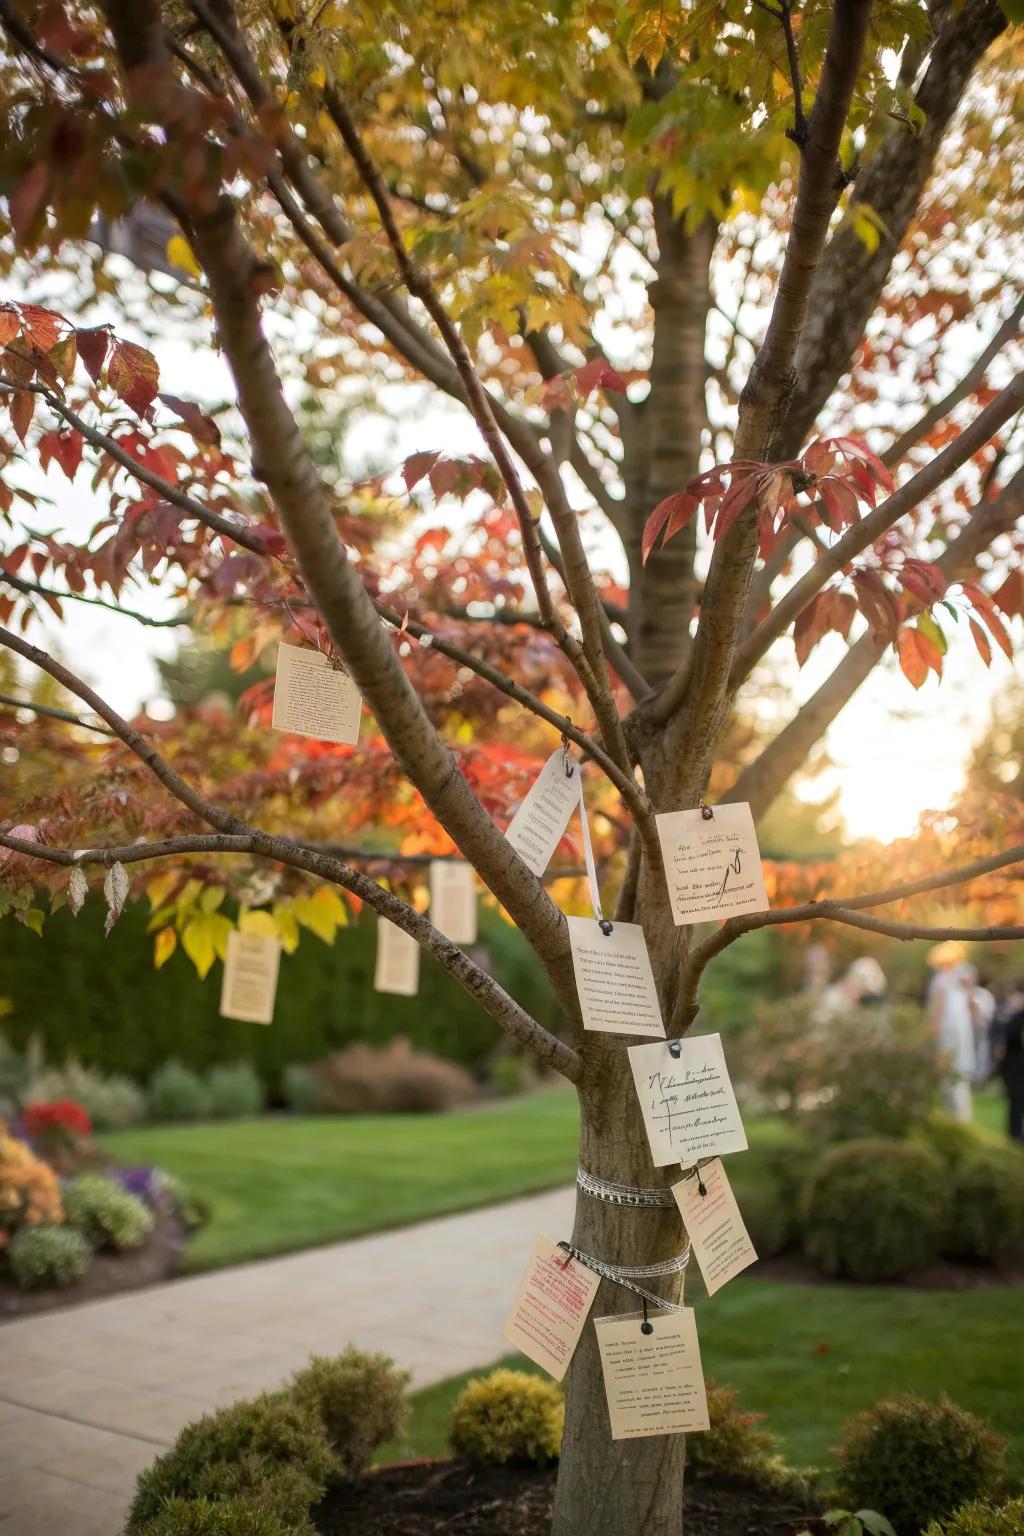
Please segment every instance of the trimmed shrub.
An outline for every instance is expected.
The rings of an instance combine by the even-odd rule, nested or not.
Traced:
[[[316,1536],[315,1526],[300,1512],[290,1514],[259,1498],[235,1497],[221,1500],[172,1498],[164,1501],[158,1514],[140,1530],[140,1536]]]
[[[230,1498],[241,1495],[302,1516],[319,1499],[338,1466],[318,1420],[308,1411],[287,1397],[264,1395],[238,1403],[198,1420],[183,1430],[172,1447],[139,1476],[124,1536],[140,1536],[160,1513],[165,1499]]]
[[[210,1112],[216,1117],[229,1119],[251,1117],[259,1114],[265,1106],[265,1098],[262,1083],[251,1062],[241,1061],[234,1064],[215,1067],[206,1076],[206,1086],[210,1103]]]
[[[944,1396],[931,1402],[908,1393],[878,1404],[846,1425],[842,1443],[837,1451],[841,1494],[851,1507],[867,1507],[884,1511],[899,1536],[916,1536],[930,1521],[942,1519],[970,1500],[999,1496],[1003,1483],[1005,1442],[991,1432],[981,1419],[959,1408]]]
[[[687,1440],[686,1457],[687,1475],[696,1478],[721,1477],[747,1482],[760,1487],[785,1488],[807,1492],[807,1484],[801,1474],[786,1466],[779,1452],[779,1443],[773,1435],[757,1427],[762,1415],[742,1412],[737,1408],[735,1391],[709,1379],[705,1381],[710,1425],[708,1432],[693,1435]]]
[[[142,1246],[153,1230],[154,1215],[142,1201],[111,1180],[97,1174],[86,1174],[70,1181],[64,1187],[63,1196],[66,1222],[80,1232],[94,1248],[108,1247],[121,1251]]]
[[[291,1064],[284,1069],[282,1080],[282,1094],[287,1108],[297,1114],[309,1114],[314,1111],[316,1098],[316,1088],[311,1068],[300,1064]]]
[[[104,938],[105,903],[88,901],[77,919],[65,908],[48,917],[42,938],[20,924],[0,922],[0,990],[11,998],[15,1011],[0,1022],[13,1048],[21,1053],[35,1031],[45,1042],[47,1058],[59,1062],[72,1056],[104,1073],[120,1073],[142,1084],[171,1056],[203,1074],[216,1064],[249,1058],[272,1095],[280,1094],[282,1073],[290,1064],[317,1061],[356,1039],[381,1046],[397,1035],[407,1035],[418,1047],[477,1070],[495,1050],[494,1026],[471,997],[430,955],[423,953],[419,995],[409,998],[374,992],[375,917],[371,912],[337,932],[332,946],[304,944],[287,960],[287,985],[279,988],[272,1030],[218,1017],[219,991],[200,979],[180,946],[158,973],[152,969],[148,903],[128,903],[119,921],[116,948]],[[522,934],[485,906],[480,912],[480,937],[496,979],[536,1020],[556,1025],[558,1012],[548,982]],[[73,1092],[100,1128],[102,1119],[83,1093]],[[754,933],[721,958],[728,967],[731,955],[762,936]],[[58,969],[62,986],[52,986]]]
[[[1024,1250],[1024,1157],[1016,1149],[993,1149],[974,1152],[962,1162],[953,1175],[951,1220],[947,1251],[954,1257],[999,1263]]]
[[[163,1170],[157,1170],[160,1188],[172,1199],[186,1228],[191,1231],[199,1229],[209,1221],[212,1213],[211,1205],[205,1197],[195,1191],[180,1178]]]
[[[1024,1498],[1018,1498],[998,1506],[980,1501],[974,1501],[961,1507],[947,1520],[931,1522],[922,1536],[1020,1536],[1024,1529]]]
[[[320,1112],[350,1113],[440,1112],[470,1102],[479,1096],[474,1077],[453,1063],[413,1049],[407,1039],[400,1038],[381,1049],[354,1043],[311,1068],[314,1086],[314,1109]]]
[[[469,1381],[454,1405],[448,1436],[454,1453],[476,1463],[492,1464],[517,1463],[546,1464],[559,1457],[564,1420],[564,1399],[556,1383],[523,1372],[500,1369],[485,1377]]]
[[[955,1170],[977,1152],[991,1146],[973,1125],[955,1120],[946,1114],[935,1114],[913,1129],[912,1140],[928,1147],[938,1155],[948,1170]]]
[[[336,1357],[312,1356],[307,1366],[293,1377],[290,1390],[294,1399],[319,1417],[329,1442],[346,1476],[356,1478],[368,1469],[376,1448],[400,1435],[407,1417],[406,1389],[411,1378],[409,1372],[397,1370],[392,1359],[383,1354],[367,1354],[351,1346]]]
[[[879,1019],[870,1011],[863,1010],[830,1026],[825,1073],[832,1094],[813,1114],[815,1130],[827,1141],[844,1141],[865,1137],[904,1137],[910,1128],[922,1123],[936,1110],[945,1072],[919,1010],[905,1007],[892,1009],[889,1017]]]
[[[6,1250],[8,1263],[15,1283],[20,1289],[31,1290],[51,1287],[64,1288],[81,1279],[87,1271],[91,1262],[91,1247],[78,1231],[58,1226],[24,1227],[15,1234]]]
[[[50,1067],[34,1074],[23,1090],[23,1102],[71,1099],[83,1107],[97,1130],[110,1129],[138,1124],[146,1117],[146,1099],[141,1089],[127,1077],[102,1073],[71,1060],[63,1067]]]
[[[172,1059],[159,1068],[150,1079],[148,1090],[149,1112],[154,1120],[185,1121],[203,1119],[211,1113],[211,1098],[208,1088],[199,1076],[176,1059]]]
[[[737,1160],[735,1170],[730,1168],[730,1181],[758,1256],[766,1258],[790,1251],[799,1246],[800,1191],[815,1154],[813,1149],[791,1134],[781,1145],[756,1149],[750,1158]]]
[[[827,1274],[863,1281],[879,1281],[897,1278],[936,1259],[947,1229],[950,1208],[946,1173],[939,1159],[926,1148],[906,1142],[873,1138],[841,1144],[825,1152],[807,1180],[801,1204],[804,1252]]]

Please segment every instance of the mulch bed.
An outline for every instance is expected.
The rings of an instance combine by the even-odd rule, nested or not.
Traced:
[[[143,1247],[121,1253],[103,1252],[95,1254],[89,1270],[82,1280],[66,1288],[22,1292],[6,1276],[0,1276],[0,1324],[22,1317],[78,1304],[163,1281],[176,1274],[188,1231],[175,1203],[168,1195],[160,1194],[154,1209],[155,1223],[151,1236]]]
[[[457,1536],[540,1536],[550,1526],[556,1471],[517,1467],[472,1468],[459,1461],[402,1463],[380,1469],[355,1484],[332,1491],[312,1516],[321,1536]],[[787,1496],[733,1483],[703,1481],[687,1486],[684,1501],[685,1536],[793,1536],[806,1529],[822,1529],[815,1513]]]

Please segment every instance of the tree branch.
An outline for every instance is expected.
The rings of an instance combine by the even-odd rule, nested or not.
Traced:
[[[86,720],[69,711],[0,693],[0,705],[30,711],[41,716],[77,726],[107,736],[113,737],[117,734],[105,727]]]
[[[884,905],[927,892],[969,882],[978,877],[1024,861],[1024,843],[959,868],[941,872],[877,892],[846,898],[830,898],[760,913],[747,914],[727,919],[714,934],[693,949],[683,964],[680,988],[672,1024],[685,1030],[696,1016],[700,978],[711,960],[747,932],[764,927],[818,920],[832,921],[901,940],[912,939],[994,941],[1024,939],[1024,926],[932,926],[863,916],[864,909]]]
[[[1024,374],[1023,370],[961,433],[914,476],[816,558],[809,570],[790,588],[736,652],[730,683],[735,688],[831,578],[856,556],[877,540],[884,532],[972,458],[1008,420],[1024,406]]]
[[[983,381],[989,366],[1007,343],[1019,335],[1024,314],[1024,296],[1022,296],[960,382],[930,407],[915,424],[897,438],[881,456],[884,463],[892,470],[911,450],[920,441],[961,402],[973,393]]]
[[[210,853],[258,855],[309,873],[346,889],[416,940],[511,1037],[543,1063],[575,1082],[582,1075],[579,1055],[532,1018],[497,982],[413,908],[363,874],[325,854],[302,848],[293,842],[250,831],[230,836],[185,836],[150,844],[135,843],[122,848],[86,850],[57,849],[0,833],[0,845],[29,858],[70,867],[92,864],[108,867],[115,862],[126,864],[176,855]]]
[[[723,801],[749,801],[755,821],[761,817],[830,725],[871,672],[886,649],[887,641],[868,632],[854,643],[833,672],[754,761],[745,768]],[[1024,509],[1024,468],[1013,477],[994,500],[983,502],[935,562],[949,582],[973,569],[977,557],[997,537],[1011,529]]]
[[[166,627],[174,628],[188,626],[191,621],[187,614],[160,619],[97,597],[69,590],[59,591],[0,570],[0,580],[21,593],[36,595],[61,602],[73,601],[100,608],[135,621],[145,626],[157,628]]]

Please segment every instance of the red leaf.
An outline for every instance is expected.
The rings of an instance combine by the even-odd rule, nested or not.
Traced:
[[[820,480],[817,488],[821,495],[825,520],[832,531],[839,533],[846,527],[855,524],[859,518],[858,502],[855,494],[846,482],[835,477],[827,477]]]
[[[19,439],[24,443],[34,413],[36,396],[33,392],[25,390],[19,390],[12,393],[9,398],[9,407],[12,424]]]
[[[107,373],[108,382],[118,396],[139,416],[143,416],[156,397],[158,390],[159,371],[155,358],[145,349],[131,342],[115,339],[112,346]]]
[[[73,479],[82,460],[84,443],[81,433],[76,430],[67,430],[58,433],[53,455],[69,480]]]
[[[973,604],[980,618],[999,647],[1009,660],[1013,660],[1013,648],[1010,638],[990,596],[975,583],[962,582],[962,589]]]
[[[105,362],[110,341],[110,333],[105,327],[80,330],[77,332],[78,352],[91,378],[98,383]]]
[[[968,623],[978,651],[986,667],[990,666],[992,657],[992,651],[987,637],[975,619],[969,616]]]
[[[287,552],[287,543],[283,534],[278,530],[268,525],[253,525],[248,528],[247,532],[251,538],[257,540],[268,555],[279,558],[283,557]],[[182,514],[178,512],[176,516],[179,520]]]
[[[8,206],[10,219],[16,240],[24,239],[44,205],[49,178],[49,169],[44,163],[36,163],[8,196]]]
[[[0,346],[5,346],[16,337],[20,329],[20,319],[15,309],[10,305],[1,305],[0,310]]]
[[[800,668],[804,665],[814,647],[822,637],[827,627],[823,621],[827,614],[827,610],[823,600],[826,594],[819,594],[804,608],[795,621],[793,632],[797,663]]]
[[[696,511],[699,501],[686,490],[671,495],[658,504],[646,522],[642,540],[642,563],[646,562],[663,529],[671,522],[675,525],[672,531],[676,532],[690,520]],[[666,532],[666,539],[671,535]]]
[[[901,669],[916,691],[922,686],[927,677],[929,668],[921,649],[920,643],[923,638],[915,629],[905,628],[900,631],[898,638],[898,650]]]
[[[402,469],[403,477],[407,492],[411,492],[414,488],[435,465],[440,456],[439,451],[431,450],[418,452],[409,457],[405,462]]]
[[[840,448],[846,457],[858,459],[867,467],[877,482],[890,495],[894,488],[890,472],[882,462],[867,446],[862,440],[848,437],[841,437],[834,440],[835,445]]]
[[[44,353],[49,352],[59,339],[61,324],[60,317],[53,312],[41,306],[33,304],[21,304],[20,309],[23,333],[35,348]]]
[[[741,479],[734,478],[718,507],[713,535],[716,540],[723,538],[746,508],[757,496],[761,477],[751,473]]]
[[[221,446],[221,433],[215,421],[194,403],[166,393],[161,393],[158,398],[180,418],[181,422],[197,443],[214,446]]]
[[[569,376],[575,379],[577,389],[582,397],[586,398],[598,388],[624,393],[627,387],[626,382],[604,357],[598,357],[579,368],[571,371]]]
[[[895,597],[884,584],[877,572],[870,569],[864,569],[853,572],[852,579],[857,592],[859,605],[873,634],[878,638],[888,641],[895,640],[899,620],[898,607]]]
[[[829,588],[825,594],[830,629],[840,635],[844,640],[848,639],[851,626],[857,611],[857,600],[852,594],[842,592],[835,588]]]
[[[991,599],[993,603],[1006,617],[1010,618],[1024,614],[1024,571],[1014,570],[1008,575],[1003,583],[992,595]]]

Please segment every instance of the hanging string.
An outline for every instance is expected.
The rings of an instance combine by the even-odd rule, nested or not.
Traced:
[[[690,1245],[688,1241],[684,1251],[672,1259],[648,1266],[634,1266],[612,1265],[580,1250],[568,1242],[560,1241],[557,1246],[565,1252],[568,1259],[575,1259],[600,1276],[629,1290],[663,1311],[678,1313],[686,1309],[683,1305],[672,1302],[636,1283],[637,1279],[655,1279],[679,1273],[687,1267],[690,1256]]]
[[[603,914],[595,861],[583,791],[581,763],[579,777],[579,804],[584,855],[591,900],[595,918],[604,934],[608,936],[613,932],[613,925]]]
[[[578,1167],[576,1178],[577,1187],[583,1192],[607,1203],[641,1208],[670,1207],[675,1206],[675,1199],[670,1189],[632,1186],[601,1179]]]

